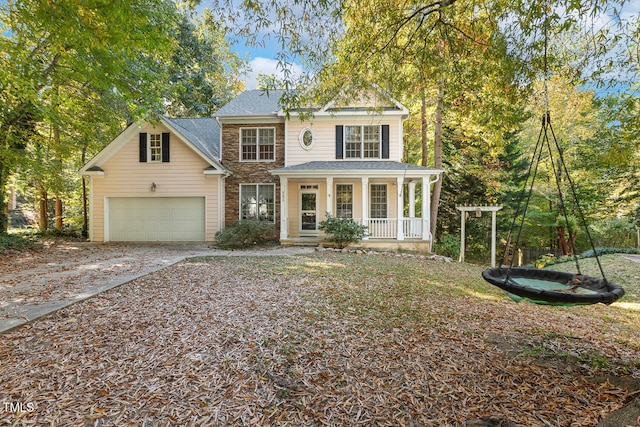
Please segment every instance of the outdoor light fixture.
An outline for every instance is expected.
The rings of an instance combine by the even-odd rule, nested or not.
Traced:
[[[156,189],[156,185],[154,181],[151,185],[150,190],[151,192],[155,192]]]

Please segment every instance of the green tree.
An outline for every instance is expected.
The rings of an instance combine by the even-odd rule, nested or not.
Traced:
[[[167,101],[166,111],[169,115],[181,117],[209,117],[219,108],[228,102],[244,88],[244,83],[239,80],[238,76],[242,75],[246,65],[230,47],[226,40],[225,29],[209,8],[196,15],[193,9],[186,8],[181,12],[175,32],[176,46],[168,63],[169,84],[164,96]]]
[[[59,131],[64,130],[67,116],[63,106],[91,93],[98,102],[114,99],[121,105],[126,105],[129,117],[136,117],[151,111],[158,111],[161,104],[161,93],[158,82],[165,81],[161,59],[171,51],[171,40],[165,31],[174,25],[176,16],[174,4],[163,0],[149,0],[132,5],[119,2],[86,2],[82,4],[71,0],[51,2],[36,0],[15,1],[9,0],[0,4],[0,70],[0,196],[0,230],[5,231],[7,222],[5,211],[5,186],[8,175],[27,159],[24,151],[34,138],[44,143],[42,136],[51,125]],[[51,152],[41,151],[42,155],[50,156]]]
[[[86,230],[86,201],[76,190],[80,187],[75,172],[89,158],[115,137],[127,124],[141,118],[153,119],[159,114],[206,116],[233,97],[242,87],[236,77],[243,65],[226,43],[223,28],[208,11],[196,16],[188,4],[178,9],[171,0],[147,0],[133,4],[118,2],[106,4],[96,1],[80,3],[73,0],[54,1],[7,1],[0,6],[0,23],[5,30],[0,35],[0,125],[0,221],[5,231],[6,223],[3,206],[5,194],[4,185],[10,175],[19,171],[27,185],[41,201],[41,228],[47,228],[47,199],[52,195],[56,200],[57,227],[62,227],[61,212],[63,197],[72,209],[74,218],[83,216]]]

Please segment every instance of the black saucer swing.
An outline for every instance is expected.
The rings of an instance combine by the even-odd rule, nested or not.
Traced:
[[[575,188],[568,173],[562,154],[551,125],[550,115],[547,110],[542,119],[542,126],[523,188],[517,210],[514,216],[502,261],[506,259],[510,240],[529,180],[530,185],[515,244],[517,248],[532,191],[539,162],[544,148],[548,148],[548,155],[555,175],[560,205],[568,224],[568,217],[561,189],[561,173],[569,185],[575,206],[584,227],[599,267],[602,278],[586,276],[581,274],[577,255],[574,255],[577,273],[571,273],[534,268],[514,267],[515,249],[511,258],[510,266],[485,269],[481,275],[486,281],[506,291],[515,302],[523,300],[538,304],[553,305],[581,305],[601,303],[609,305],[624,295],[624,288],[607,281],[599,258],[576,196]],[[554,160],[553,149],[557,153],[559,164],[557,168]],[[549,132],[554,140],[553,148],[549,139]],[[573,240],[571,230],[569,230],[570,240]]]

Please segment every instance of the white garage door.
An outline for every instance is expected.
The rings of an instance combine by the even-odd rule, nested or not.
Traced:
[[[205,197],[167,197],[165,198],[108,198],[108,232],[110,241],[205,241]]]

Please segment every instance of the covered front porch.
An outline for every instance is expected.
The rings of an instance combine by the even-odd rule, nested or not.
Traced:
[[[329,215],[351,219],[368,227],[360,246],[383,249],[403,249],[427,252],[431,250],[430,211],[431,185],[439,179],[440,170],[390,161],[337,161],[333,162],[312,162],[270,171],[280,177],[281,190],[280,199],[280,240],[282,244],[298,244],[324,241],[326,236],[317,226]]]

